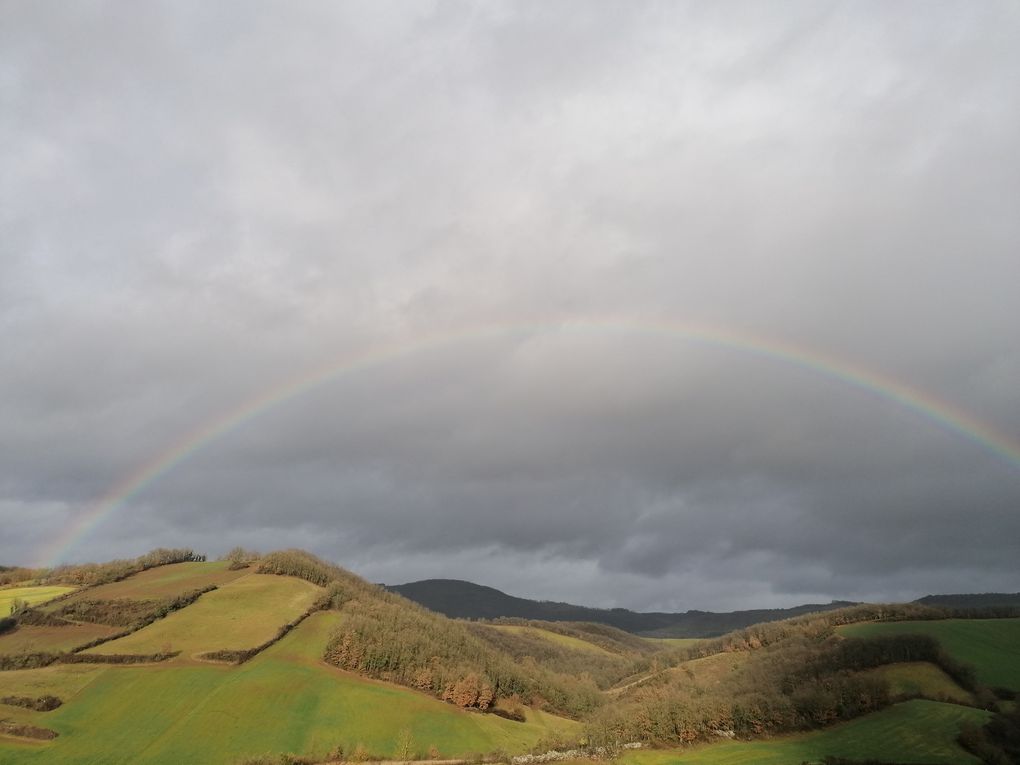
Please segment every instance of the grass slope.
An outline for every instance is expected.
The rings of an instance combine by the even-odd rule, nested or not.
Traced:
[[[611,651],[580,638],[532,626],[504,625],[485,625],[487,628],[535,637],[551,642],[569,649],[606,655],[613,655]]]
[[[173,650],[182,652],[182,659],[204,652],[220,649],[241,650],[254,647],[272,638],[280,626],[297,617],[310,607],[323,589],[297,578],[262,574],[248,574],[204,595],[191,605],[130,635],[90,649],[89,653],[112,654],[150,654],[158,652],[169,646]]]
[[[627,753],[623,759],[629,765],[796,765],[803,762],[819,762],[827,754],[860,760],[875,759],[887,762],[908,763],[924,763],[930,765],[979,765],[980,761],[960,748],[955,741],[960,725],[966,722],[983,724],[989,713],[976,709],[926,700],[916,700],[895,705],[885,710],[825,730],[755,742],[730,742],[705,746],[689,751],[642,751]]]
[[[29,586],[0,589],[0,617],[9,616],[13,601],[18,598],[25,601],[32,605],[43,603],[54,598],[72,591],[77,588],[68,586]]]
[[[658,637],[649,637],[645,638],[650,645],[657,648],[689,648],[705,641],[701,638],[680,638]]]
[[[109,669],[109,665],[71,664],[69,665],[53,665],[43,668],[0,672],[0,696],[12,695],[17,696],[39,697],[45,695],[54,695],[66,702],[73,697],[98,676]]]
[[[958,660],[974,665],[979,681],[991,687],[1001,686],[1020,691],[1020,619],[950,619],[931,621],[874,622],[849,625],[839,628],[838,632],[845,637],[867,637],[881,635],[914,634],[926,634],[936,638],[947,651]]]
[[[188,562],[158,566],[133,575],[122,580],[86,589],[58,605],[63,605],[80,599],[97,600],[131,599],[148,600],[170,598],[211,585],[223,585],[247,575],[251,571],[244,569],[233,571],[228,570],[229,563],[225,561],[211,562]]]
[[[398,731],[409,729],[417,747],[424,751],[434,744],[445,757],[498,749],[523,750],[551,731],[576,731],[577,724],[535,712],[527,723],[514,723],[495,716],[469,713],[416,692],[350,675],[323,664],[319,659],[329,634],[342,616],[332,611],[314,614],[278,643],[241,667],[159,665],[108,669],[86,686],[73,703],[34,719],[62,734],[58,739],[43,745],[0,741],[0,761],[14,765],[37,763],[173,765],[184,762],[232,763],[241,758],[270,752],[324,752],[339,743],[349,751],[359,742],[380,755],[393,755]]]
[[[21,625],[16,630],[0,635],[0,654],[13,654],[37,652],[54,652],[67,651],[96,639],[114,634],[122,629],[98,624],[83,623],[66,626],[41,626]]]
[[[892,697],[917,696],[935,700],[966,704],[972,704],[974,700],[973,695],[962,688],[938,667],[928,662],[911,662],[883,666],[865,672],[863,676],[874,676],[884,678],[888,684]]]

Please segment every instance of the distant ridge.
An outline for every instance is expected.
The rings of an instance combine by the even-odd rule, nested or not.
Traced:
[[[982,593],[978,594],[949,594],[929,595],[914,601],[917,603],[928,606],[959,609],[1008,608],[1020,608],[1020,593]]]
[[[386,588],[437,612],[453,618],[488,619],[507,617],[556,621],[599,622],[636,634],[655,637],[677,637],[698,638],[713,637],[757,623],[780,620],[807,613],[831,610],[855,604],[845,601],[834,601],[828,604],[807,604],[785,609],[761,609],[720,613],[693,610],[682,613],[636,612],[625,609],[599,609],[558,602],[530,600],[509,595],[494,588],[454,579],[429,579]]]

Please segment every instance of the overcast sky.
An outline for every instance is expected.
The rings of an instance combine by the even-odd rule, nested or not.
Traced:
[[[460,577],[529,597],[649,610],[754,608],[836,599],[911,599],[931,592],[1020,591],[1020,7],[1014,2],[273,2],[2,2],[0,29],[0,563],[34,563],[120,483],[238,406],[331,366],[340,373],[215,437],[137,491],[59,556],[77,561],[136,555],[154,546],[192,546],[215,557],[231,547],[305,547],[377,582]],[[886,397],[785,359],[650,329],[692,325],[781,344],[905,386],[994,430],[1010,456]]]

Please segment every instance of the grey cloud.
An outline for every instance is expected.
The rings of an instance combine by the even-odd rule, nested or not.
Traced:
[[[0,49],[0,561],[29,562],[114,485],[236,407],[331,365],[342,373],[210,441],[135,494],[64,556],[76,560],[134,554],[157,544],[188,544],[215,554],[231,546],[306,546],[378,581],[457,575],[528,596],[640,608],[749,608],[829,598],[910,598],[932,590],[1017,590],[1019,464],[875,392],[786,361],[626,326],[692,323],[754,333],[903,382],[1013,439],[1020,430],[1020,342],[1016,327],[1020,109],[1013,94],[1018,17],[1010,4],[792,3],[777,9],[754,3],[505,3],[153,4],[78,3],[57,14],[29,4],[6,6]],[[372,365],[354,363],[387,348],[406,349]]]

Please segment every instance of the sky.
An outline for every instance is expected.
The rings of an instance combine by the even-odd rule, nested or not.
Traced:
[[[736,609],[848,600],[906,600],[937,592],[1020,591],[1020,7],[1011,2],[185,2],[2,2],[0,25],[0,563],[37,565],[133,556],[157,546],[189,546],[215,557],[232,547],[308,549],[374,581],[392,584],[432,577],[468,579],[526,597],[641,610]]]

